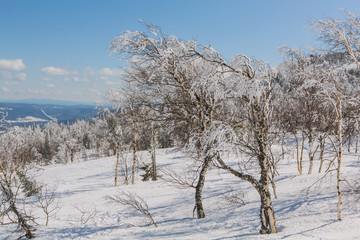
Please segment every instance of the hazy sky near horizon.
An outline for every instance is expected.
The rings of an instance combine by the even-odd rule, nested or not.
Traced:
[[[227,59],[241,53],[266,61],[273,66],[283,60],[277,49],[283,45],[294,47],[303,47],[317,45],[316,35],[308,26],[313,19],[321,19],[325,16],[342,19],[345,10],[360,15],[360,0],[303,0],[299,1],[281,0],[222,0],[101,0],[0,0],[0,99],[15,99],[42,98],[88,102],[101,101],[108,90],[120,86],[121,67],[125,64],[115,57],[108,56],[107,47],[113,38],[127,30],[145,30],[139,20],[158,25],[166,35],[174,35],[183,40],[196,39],[200,44],[211,45]]]

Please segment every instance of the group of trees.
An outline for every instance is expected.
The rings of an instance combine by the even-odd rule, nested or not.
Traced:
[[[359,78],[360,74],[359,57],[360,21],[355,15],[348,13],[345,21],[330,19],[322,21],[314,21],[313,26],[327,46],[320,50],[305,50],[282,47],[281,51],[286,60],[274,68],[259,60],[239,54],[229,62],[210,46],[203,46],[194,41],[184,41],[172,36],[164,35],[157,26],[146,25],[147,32],[129,31],[115,38],[109,46],[109,52],[129,61],[122,80],[127,83],[124,88],[112,90],[107,97],[114,106],[127,112],[135,135],[141,120],[162,125],[176,141],[176,145],[185,148],[195,160],[194,169],[199,169],[195,186],[195,208],[198,218],[205,218],[205,213],[202,202],[202,193],[208,169],[213,166],[221,168],[250,183],[259,194],[260,202],[261,233],[276,233],[276,221],[271,199],[270,186],[275,190],[276,161],[283,152],[275,156],[272,146],[275,142],[284,141],[285,135],[294,136],[296,143],[297,160],[299,173],[303,174],[303,153],[305,145],[308,149],[309,175],[313,171],[315,155],[319,152],[320,163],[319,172],[322,171],[325,149],[333,149],[334,157],[327,166],[326,173],[333,169],[337,171],[338,209],[338,220],[341,220],[341,206],[342,202],[341,187],[342,178],[341,171],[343,144],[347,142],[350,148],[355,138],[357,146],[359,106]],[[224,158],[227,152],[240,152],[239,165],[250,164],[259,166],[250,174],[241,170],[246,168],[233,169]]]
[[[17,224],[24,234],[21,237],[33,238],[35,229],[33,226],[37,224],[27,209],[30,206],[26,200],[29,197],[35,197],[35,205],[42,209],[46,216],[46,226],[54,209],[50,205],[55,202],[55,197],[54,192],[46,186],[37,183],[29,172],[30,168],[34,174],[37,165],[40,166],[56,163],[67,164],[76,161],[84,161],[97,158],[122,154],[125,155],[133,149],[132,144],[132,132],[120,127],[121,121],[117,118],[113,112],[103,109],[100,113],[98,117],[88,120],[78,120],[72,124],[59,124],[55,122],[49,122],[45,126],[35,125],[27,127],[14,127],[8,128],[5,126],[6,116],[6,112],[0,112],[0,123],[6,130],[0,133],[0,225]],[[143,129],[138,130],[139,138],[136,149],[141,150],[146,150],[150,145],[148,139],[152,136]],[[158,146],[166,146],[168,140],[164,133],[157,129],[156,130],[159,141]],[[122,160],[123,168],[128,164],[131,166],[130,162],[125,156]],[[126,180],[128,174],[124,174]],[[135,171],[132,176],[135,177]]]
[[[322,50],[305,50],[282,47],[281,52],[286,59],[276,67],[271,67],[264,62],[241,54],[228,61],[210,46],[203,46],[195,41],[183,41],[174,36],[164,35],[158,26],[146,25],[146,32],[129,31],[115,38],[109,46],[109,53],[128,60],[122,79],[126,84],[121,88],[111,90],[105,97],[113,108],[101,110],[98,117],[90,121],[80,120],[71,125],[49,123],[44,127],[13,128],[0,135],[1,183],[2,191],[11,196],[11,190],[16,181],[7,181],[13,176],[19,176],[14,169],[23,169],[30,164],[47,164],[51,162],[68,163],[75,159],[116,155],[115,187],[118,183],[119,167],[123,170],[125,184],[130,182],[128,171],[131,171],[131,183],[135,184],[135,171],[139,167],[137,151],[149,149],[152,154],[150,169],[143,168],[157,181],[156,155],[154,149],[174,146],[181,147],[194,159],[193,170],[197,175],[191,184],[180,178],[174,181],[193,187],[195,191],[195,210],[198,218],[205,218],[202,194],[208,170],[212,167],[220,168],[251,184],[259,195],[261,234],[277,233],[271,190],[276,198],[275,180],[277,161],[287,153],[285,147],[278,153],[272,146],[280,142],[284,146],[286,137],[294,137],[296,144],[295,149],[299,174],[303,173],[303,151],[307,148],[309,164],[308,174],[312,173],[317,152],[320,160],[318,172],[336,170],[338,197],[338,220],[341,220],[341,206],[342,202],[341,185],[342,180],[341,171],[343,144],[348,143],[348,151],[355,147],[356,153],[359,132],[360,56],[360,18],[348,12],[345,21],[330,19],[314,21],[313,26],[327,46]],[[228,153],[236,153],[239,168],[234,168]],[[326,150],[332,149],[333,158],[326,162],[324,156]],[[130,161],[121,157],[126,152],[133,157]],[[3,217],[11,208],[0,208]],[[11,197],[5,197],[0,204],[9,203]],[[25,221],[24,230],[32,229]],[[24,219],[20,213],[17,219]]]

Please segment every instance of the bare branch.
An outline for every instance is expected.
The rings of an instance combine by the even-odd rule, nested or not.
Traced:
[[[139,196],[138,195],[123,191],[118,194],[122,196],[107,196],[106,198],[112,202],[120,204],[124,206],[127,206],[138,212],[139,212],[147,216],[152,222],[156,229],[157,225],[152,216],[149,210],[149,207],[145,200]]]

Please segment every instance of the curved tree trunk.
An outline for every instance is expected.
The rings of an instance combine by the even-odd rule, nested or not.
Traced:
[[[260,234],[277,233],[276,226],[275,215],[272,207],[271,198],[269,187],[270,182],[269,179],[270,166],[268,148],[268,128],[266,119],[267,113],[266,104],[262,108],[257,100],[252,107],[252,112],[253,130],[255,134],[255,139],[257,143],[257,157],[260,168],[260,178],[258,191],[260,195],[261,200],[260,215],[261,223],[261,227]]]
[[[208,169],[209,169],[211,163],[212,157],[208,156],[204,158],[205,159],[201,169],[199,177],[198,182],[195,189],[196,189],[195,196],[195,205],[194,212],[196,209],[197,213],[197,218],[205,218],[205,214],[202,203],[202,193],[205,181],[205,177]]]
[[[229,172],[235,176],[241,179],[250,183],[256,189],[259,194],[261,203],[260,210],[261,229],[260,232],[262,234],[276,233],[277,232],[276,228],[275,213],[272,206],[270,193],[269,191],[269,187],[264,186],[261,182],[257,181],[253,176],[239,172],[230,167],[226,165],[217,153],[217,162],[220,163],[220,168],[221,168]]]
[[[9,205],[8,211],[11,211],[16,217],[17,218],[12,220],[13,222],[17,221],[18,226],[23,229],[24,232],[25,230],[25,235],[22,236],[18,239],[25,237],[29,239],[31,239],[35,237],[34,231],[36,230],[32,227],[32,226],[28,224],[28,221],[26,217],[20,212],[18,210],[16,203],[17,198],[16,193],[13,192],[11,184],[11,180],[7,175],[6,171],[3,165],[0,160],[0,165],[1,177],[0,177],[2,180],[0,185],[1,189],[1,193],[5,198],[5,203],[6,201]]]

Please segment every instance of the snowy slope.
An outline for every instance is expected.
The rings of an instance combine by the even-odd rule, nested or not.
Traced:
[[[193,218],[194,196],[194,189],[180,189],[163,181],[153,182],[141,182],[139,176],[135,185],[122,185],[114,187],[114,172],[115,158],[111,157],[66,165],[54,165],[45,167],[37,173],[38,180],[56,188],[58,209],[55,217],[50,219],[49,226],[44,226],[45,220],[44,214],[36,208],[32,210],[39,224],[36,233],[37,239],[197,239],[350,239],[360,239],[360,205],[355,197],[345,193],[343,208],[343,222],[336,221],[336,208],[337,200],[335,174],[328,176],[309,188],[316,180],[321,178],[324,174],[298,175],[295,162],[286,158],[278,167],[280,175],[276,180],[278,195],[278,199],[273,199],[273,203],[276,214],[277,225],[279,233],[270,235],[259,235],[259,203],[257,194],[250,185],[221,170],[212,167],[208,174],[203,195],[206,218],[200,220]],[[122,206],[110,202],[105,197],[110,195],[114,196],[122,190],[135,193],[145,199],[158,226],[156,229],[146,217]],[[173,149],[157,151],[159,168],[171,168],[180,172],[183,166],[192,162],[184,154]],[[347,155],[344,162],[343,174],[349,180],[355,179],[359,174],[358,156]],[[229,206],[223,195],[232,189],[244,191],[245,206]],[[11,232],[15,229],[10,226],[0,226],[0,239],[15,239],[16,233]],[[149,153],[143,153],[141,157],[143,161],[150,160]],[[81,216],[84,222],[89,214],[96,214],[85,223],[81,225]]]

